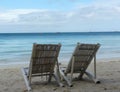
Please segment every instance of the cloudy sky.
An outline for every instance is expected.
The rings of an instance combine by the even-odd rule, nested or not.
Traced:
[[[94,32],[103,31],[120,31],[120,0],[1,0],[0,3],[0,33],[13,32],[38,32],[91,32],[96,31]]]

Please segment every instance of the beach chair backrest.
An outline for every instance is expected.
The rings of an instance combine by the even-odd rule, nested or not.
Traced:
[[[34,44],[33,47],[32,56],[31,57],[30,68],[31,74],[44,73],[48,73],[46,72],[50,73],[49,72],[51,73],[54,72],[55,63],[57,62],[58,57],[61,45],[59,44]]]
[[[75,49],[75,51],[74,51],[69,63],[67,68],[66,72],[71,72],[72,65],[72,63],[74,68],[73,69],[73,73],[75,73],[83,71],[84,72],[87,68],[92,60],[96,54],[96,53],[100,46],[100,44],[80,44],[78,43]]]

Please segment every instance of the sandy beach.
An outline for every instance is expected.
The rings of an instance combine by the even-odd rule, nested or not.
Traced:
[[[36,81],[32,80],[34,81],[32,86],[33,90],[33,92],[120,92],[120,61],[118,60],[116,61],[102,62],[98,62],[97,65],[97,75],[101,82],[101,84],[95,84],[91,81],[85,76],[84,75],[84,80],[77,81],[73,80],[73,87],[69,87],[66,85],[62,88],[57,86],[55,81],[53,79],[52,82],[50,84],[46,84],[46,82]],[[4,67],[0,68],[0,92],[27,92],[27,89],[22,75],[21,68],[22,67],[27,65],[16,65],[18,66],[14,66]],[[88,69],[88,71],[92,71],[93,69],[93,64],[91,64]],[[62,82],[65,84],[67,83]],[[38,80],[40,80],[39,78]]]

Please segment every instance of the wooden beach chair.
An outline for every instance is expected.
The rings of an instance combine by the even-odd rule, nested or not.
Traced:
[[[57,68],[57,72],[59,71],[58,58],[59,53],[61,46],[60,44],[33,44],[33,47],[32,54],[29,67],[23,68],[22,67],[22,71],[24,78],[28,91],[32,90],[31,89],[31,81],[33,77],[38,77],[38,76],[42,78],[42,76],[46,76],[47,81],[50,82],[52,77],[54,77],[57,82],[59,86],[64,86],[62,85],[64,84],[60,83],[59,77],[56,73],[55,75],[54,69],[56,64]],[[48,80],[47,78],[48,76]]]
[[[62,68],[62,67],[58,70],[60,70],[60,75],[61,73],[62,78],[64,78],[69,86],[72,86],[72,78],[74,73],[79,73],[79,75],[78,79],[82,79],[83,75],[85,74],[96,83],[100,83],[101,82],[97,79],[96,74],[96,53],[98,50],[100,46],[100,44],[82,44],[78,43],[75,49],[68,65],[67,68]],[[93,58],[94,58],[94,76],[88,72],[86,70]],[[70,80],[68,79],[67,74],[70,74]]]

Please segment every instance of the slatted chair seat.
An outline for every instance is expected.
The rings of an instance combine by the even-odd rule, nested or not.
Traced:
[[[31,81],[32,77],[39,76],[47,76],[49,77],[48,82],[52,81],[51,80],[52,75],[56,80],[59,86],[63,86],[64,85],[60,82],[59,77],[56,73],[55,75],[54,67],[55,69],[55,65],[57,65],[57,69],[58,71],[56,72],[59,72],[58,57],[61,46],[60,44],[35,44],[37,43],[33,44],[33,48],[31,58],[29,67],[23,68],[22,69],[23,74],[24,78],[28,91],[32,90],[31,89]]]
[[[97,83],[101,82],[96,78],[96,54],[100,46],[100,44],[90,44],[78,43],[74,51],[72,56],[66,69],[64,67],[64,71],[61,67],[60,72],[60,73],[62,76],[67,82],[69,86],[72,86],[72,77],[74,73],[80,73],[79,78],[80,80],[83,76],[83,74],[85,74],[90,78],[96,83]],[[86,70],[89,65],[91,62],[94,57],[94,76],[87,72]],[[69,80],[68,81],[67,74],[71,74],[71,79]]]

